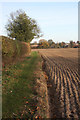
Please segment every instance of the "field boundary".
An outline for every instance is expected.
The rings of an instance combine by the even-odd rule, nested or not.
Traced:
[[[38,108],[36,112],[36,115],[38,115],[38,118],[42,118],[42,119],[46,118],[50,118],[49,111],[49,101],[48,94],[47,85],[47,81],[48,77],[46,73],[43,69],[44,63],[42,58],[41,57],[40,55],[41,60],[38,64],[37,71],[35,74],[35,75],[37,79],[36,80],[36,84],[35,88],[38,88],[36,90],[38,94],[37,99],[38,99],[38,103],[37,104]]]

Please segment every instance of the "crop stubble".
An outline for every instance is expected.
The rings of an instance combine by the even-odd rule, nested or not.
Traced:
[[[80,56],[79,55],[79,50],[76,48],[63,48],[61,49],[44,49],[39,50],[39,51],[43,58],[45,62],[45,69],[48,74],[49,78],[49,81],[48,79],[47,84],[51,84],[53,86],[49,88],[48,88],[50,107],[50,117],[53,118],[54,116],[60,118],[60,117],[65,118],[80,118],[80,79],[79,70],[78,72],[79,65],[78,60]]]

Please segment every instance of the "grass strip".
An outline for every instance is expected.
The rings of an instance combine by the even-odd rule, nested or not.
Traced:
[[[35,88],[34,89],[35,83],[35,79],[36,79],[34,75],[34,72],[36,69],[38,61],[40,61],[40,57],[39,57],[37,52],[32,52],[31,56],[27,57],[26,58],[25,60],[14,65],[8,65],[4,66],[2,74],[2,91],[3,89],[2,96],[2,114],[3,118],[32,118],[30,119],[34,118],[35,113],[37,105],[36,107],[36,104],[37,103],[36,96],[37,94]]]

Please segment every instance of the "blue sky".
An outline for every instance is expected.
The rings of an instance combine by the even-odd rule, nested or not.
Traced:
[[[0,4],[0,10],[1,18],[0,27],[1,25],[0,31],[0,35],[7,35],[5,28],[5,26],[7,23],[9,16],[9,15],[11,12],[15,12],[16,10],[21,9],[25,11],[28,16],[35,19],[39,25],[41,30],[44,35],[43,37],[35,40],[35,39],[32,41],[37,41],[43,38],[43,39],[50,40],[48,39],[53,39],[54,42],[62,42],[60,41],[69,42],[70,40],[77,41],[78,39],[78,3],[76,2],[37,2],[22,2],[24,3],[16,2],[5,2]]]

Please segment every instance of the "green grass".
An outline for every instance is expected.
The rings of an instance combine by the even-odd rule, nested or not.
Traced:
[[[36,79],[34,75],[34,72],[36,69],[38,61],[40,61],[40,57],[39,57],[37,52],[32,52],[31,56],[27,57],[26,58],[23,62],[18,62],[17,64],[13,65],[8,65],[3,68],[2,78],[4,79],[2,80],[3,86],[3,90],[2,101],[3,99],[2,104],[2,114],[3,118],[22,118],[20,117],[25,118],[34,118],[35,113],[36,109],[36,105],[37,101],[35,98],[37,94],[34,87],[35,85],[35,79]]]

